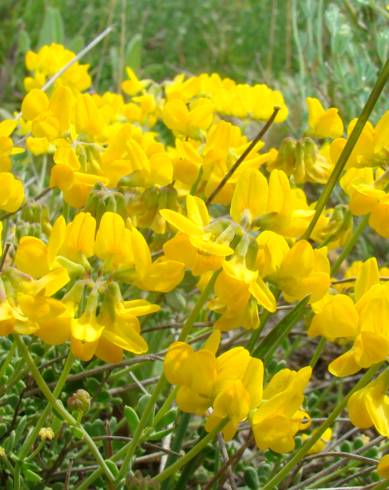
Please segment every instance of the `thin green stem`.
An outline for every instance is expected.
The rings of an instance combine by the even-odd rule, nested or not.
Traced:
[[[204,288],[195,305],[191,313],[185,323],[182,329],[179,337],[179,341],[184,341],[187,337],[191,330],[200,312],[208,298],[213,288],[220,271],[219,270],[214,272],[206,287]]]
[[[229,419],[225,418],[217,426],[204,437],[189,451],[177,461],[151,480],[152,483],[157,482],[161,482],[165,480],[171,476],[176,473],[187,463],[191,460],[204,449],[209,442],[213,440],[216,435],[227,423]]]
[[[372,378],[375,375],[381,364],[370,367],[350,392],[340,400],[327,419],[322,425],[313,432],[310,438],[306,440],[304,444],[300,448],[292,457],[286,465],[264,486],[262,490],[270,490],[277,487],[290,473],[293,468],[302,460],[309,450],[320,438],[325,431],[327,429],[333,425],[336,419],[346,406],[351,396],[358,390],[364,387]]]
[[[309,298],[307,297],[299,302],[270,332],[262,341],[254,351],[253,356],[261,358],[264,361],[269,360],[274,352],[280,344],[287,336],[292,328],[303,315]]]
[[[117,477],[117,481],[121,480],[129,473],[132,460],[137,447],[142,440],[143,432],[151,417],[152,412],[159,395],[166,385],[166,380],[162,374],[145,408],[131,442],[127,444],[116,453],[111,459],[116,462],[124,454],[124,458],[121,468]],[[179,340],[184,341],[189,334],[202,308],[207,300],[209,295],[212,290],[217,277],[220,271],[215,271],[211,278],[199,297],[190,315],[184,325],[180,335]],[[101,473],[101,469],[99,468],[80,484],[77,490],[83,490],[89,487],[93,482]],[[155,425],[155,418],[153,423]]]
[[[163,404],[155,416],[153,420],[153,426],[156,426],[164,416],[169,410],[170,409],[172,404],[175,399],[178,389],[178,387],[174,387],[171,391],[170,393],[165,400]]]
[[[364,127],[367,122],[372,111],[379,97],[389,78],[389,61],[388,59],[379,75],[375,85],[356,123],[350,136],[347,140],[346,144],[342,151],[326,185],[317,202],[314,216],[311,221],[302,238],[307,239],[309,238],[317,222],[329,199],[331,194],[343,171],[350,155],[361,134]]]
[[[335,274],[339,269],[343,262],[348,256],[353,249],[357,242],[359,238],[365,229],[368,223],[369,217],[368,215],[361,220],[353,234],[351,238],[333,264],[331,270],[331,274]]]
[[[4,361],[1,366],[0,371],[0,379],[4,376],[5,372],[9,365],[14,355],[16,348],[16,344],[13,342],[10,348]]]
[[[302,99],[305,99],[305,77],[306,73],[305,68],[305,62],[302,48],[300,38],[298,24],[297,20],[299,16],[298,11],[298,4],[297,0],[292,0],[291,16],[293,37],[296,46],[298,62],[299,66],[299,75],[301,83],[300,85],[301,91]]]
[[[313,369],[318,361],[325,347],[326,341],[325,337],[322,337],[319,342],[317,346],[309,364],[312,368]]]
[[[189,413],[183,413],[183,411],[180,415],[176,430],[174,439],[172,442],[171,449],[178,453],[181,449],[184,438],[187,431],[190,420],[191,417]],[[167,460],[166,466],[169,467],[176,462],[178,456],[174,455],[175,454],[170,454]],[[167,490],[169,487],[169,479],[166,479],[162,486],[162,490]]]
[[[162,374],[150,398],[147,403],[140,419],[132,440],[128,447],[121,467],[119,472],[117,476],[117,483],[122,479],[129,473],[133,457],[138,446],[141,441],[144,430],[151,417],[152,412],[155,404],[161,392],[165,387],[167,382],[164,376]]]
[[[48,387],[34,361],[26,345],[20,336],[15,336],[15,340],[20,354],[25,360],[34,379],[39,388],[52,407],[63,420],[69,425],[77,428],[82,433],[83,439],[88,446],[91,452],[94,456],[98,465],[99,465],[109,481],[113,483],[115,479],[93,440],[83,427],[66,409],[63,405],[53,394]]]
[[[49,402],[41,414],[31,433],[29,435],[22,446],[18,454],[18,458],[22,461],[26,457],[38,436],[40,430],[43,425],[46,421],[51,409],[51,405]],[[68,376],[71,370],[74,360],[73,353],[69,352],[59,379],[55,388],[53,392],[53,397],[58,398],[66,382]]]

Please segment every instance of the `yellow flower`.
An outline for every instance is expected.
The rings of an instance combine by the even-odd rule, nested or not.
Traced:
[[[25,89],[28,91],[34,88],[38,88],[42,87],[49,77],[56,73],[75,57],[75,54],[60,44],[52,43],[53,44],[42,46],[38,52],[31,51],[27,51],[25,58],[26,67],[33,75],[25,78],[24,81]],[[55,86],[65,85],[75,90],[85,90],[89,88],[91,84],[91,79],[88,73],[89,65],[84,65],[76,62],[61,75],[55,83]]]
[[[220,339],[220,332],[214,331],[202,349],[196,352],[187,344],[183,342],[175,342],[169,348],[164,361],[164,372],[168,381],[179,386],[176,400],[180,409],[186,412],[204,415],[209,407],[214,408],[206,423],[206,430],[210,431],[225,417],[230,418],[223,430],[223,434],[227,440],[231,439],[236,431],[239,423],[247,418],[249,411],[254,409],[260,402],[262,397],[263,367],[262,361],[251,357],[246,349],[239,347],[231,349],[216,358],[216,352]]]
[[[137,77],[135,73],[130,67],[126,67],[126,71],[128,79],[122,82],[121,87],[124,92],[129,95],[132,96],[136,95],[144,90],[148,83],[148,81],[140,81]]]
[[[327,291],[330,285],[330,268],[325,248],[314,250],[308,241],[300,240],[294,244],[292,248],[286,253],[282,262],[279,268],[272,278],[284,294],[286,301],[291,302],[302,299],[307,296],[310,296],[310,301],[315,302],[322,298]]]
[[[0,298],[0,336],[6,336],[17,330],[18,327],[23,325],[28,321],[27,317],[23,315],[22,311],[18,308],[14,306],[5,298]]]
[[[373,381],[363,388],[354,393],[349,400],[347,406],[350,419],[354,426],[362,429],[366,429],[374,426],[379,433],[385,437],[389,437],[389,396],[386,394],[389,387],[389,373],[387,370],[382,373]]]
[[[201,130],[206,130],[212,123],[214,116],[214,106],[210,100],[206,98],[199,98],[188,105],[181,100],[177,99],[168,100],[165,104],[162,111],[162,118],[167,127],[180,134],[196,138]]]
[[[259,404],[262,398],[263,372],[264,372],[263,365],[261,360],[250,357],[247,350],[242,348],[236,348],[229,351],[217,358],[217,368],[216,395],[213,405],[213,411],[207,420],[205,426],[206,430],[210,431],[222,420],[227,416],[229,420],[222,432],[226,441],[230,440],[234,435],[240,422],[244,421],[247,417],[250,411],[256,408]]]
[[[368,121],[364,127],[347,162],[347,168],[354,167],[361,167],[376,166],[384,163],[388,156],[389,150],[388,144],[389,134],[389,111],[386,111],[377,123],[375,127]],[[330,154],[333,162],[335,163],[347,142],[346,138],[338,138],[333,141],[330,146]],[[353,119],[348,126],[347,132],[348,138],[356,125],[357,119]]]
[[[11,156],[17,154],[24,152],[24,148],[14,147],[13,142],[10,136],[14,130],[17,124],[16,121],[7,119],[0,122],[0,172],[6,172],[10,171],[11,167]]]
[[[272,230],[287,237],[297,237],[305,230],[313,214],[312,210],[308,209],[304,194],[298,189],[292,189],[286,173],[281,170],[272,170],[268,181],[258,169],[246,169],[240,175],[232,197],[230,213],[235,221],[255,229],[258,228]]]
[[[251,416],[251,423],[257,446],[263,451],[269,448],[276,452],[282,453],[292,451],[295,446],[294,436],[300,430],[304,429],[309,423],[309,417],[305,412],[301,411],[301,406],[303,402],[305,388],[308,383],[312,371],[310,367],[305,367],[297,371],[292,371],[288,369],[284,369],[275,374],[265,389],[263,394],[263,398],[258,407]]]
[[[22,204],[24,200],[24,190],[23,183],[18,179],[14,177],[12,173],[6,172],[0,172],[0,209],[7,212],[14,212],[18,210]]]
[[[259,325],[258,313],[252,318],[250,314],[250,296],[258,304],[262,306],[268,311],[273,312],[276,310],[276,301],[271,291],[256,271],[251,270],[246,267],[243,260],[235,256],[232,260],[223,262],[223,270],[219,275],[215,284],[216,300],[210,303],[210,309],[221,312],[222,316],[215,323],[216,328],[223,330],[227,330],[241,326],[248,328],[257,328]],[[245,319],[250,320],[250,317],[255,322],[245,321]]]
[[[165,255],[168,259],[175,260],[184,264],[186,268],[190,269],[194,275],[201,275],[209,271],[214,271],[220,269],[223,261],[223,257],[207,254],[202,252],[192,244],[188,235],[178,233],[172,238],[164,243],[163,248]]]
[[[389,454],[385,454],[380,460],[377,467],[377,471],[380,477],[385,478],[383,479],[389,480]],[[389,11],[389,6],[387,7]]]
[[[307,97],[309,124],[308,134],[315,137],[322,138],[337,138],[343,134],[343,123],[338,113],[338,109],[334,108],[324,109],[320,101],[317,98]]]
[[[340,338],[349,338],[353,339],[356,335],[358,331],[358,327],[359,315],[352,299],[346,295],[339,294],[334,296],[328,295],[318,302],[312,305],[315,313],[308,331],[308,336],[314,336],[321,335],[331,341]]]
[[[187,195],[186,200],[187,217],[175,211],[168,209],[163,209],[159,212],[167,222],[176,228],[182,233],[187,235],[192,245],[201,251],[212,255],[224,257],[232,254],[233,250],[225,243],[221,243],[214,239],[211,232],[206,229],[210,223],[210,219],[207,208],[204,202],[199,198],[191,195]]]
[[[332,430],[333,429],[329,428],[324,431],[319,440],[315,442],[315,443],[309,450],[307,454],[314,454],[319,453],[325,449],[332,436]],[[310,436],[306,434],[302,434],[301,439],[303,441],[307,440]]]
[[[162,256],[153,262],[151,256],[150,250],[144,237],[135,227],[127,228],[120,215],[107,211],[102,217],[96,237],[95,254],[104,261],[104,268],[109,271],[114,271],[126,280],[128,279],[141,289],[153,291],[167,292],[174,288],[182,280],[184,273],[184,265],[180,262]]]
[[[389,284],[377,284],[369,288],[366,293],[360,298],[356,304],[356,309],[359,317],[357,334],[354,339],[351,349],[330,363],[329,367],[329,371],[336,376],[347,376],[356,373],[362,368],[367,368],[386,359],[389,354],[389,336],[387,331],[387,327],[389,320],[389,302],[388,298]]]
[[[264,231],[259,234],[256,240],[258,247],[256,262],[257,269],[261,277],[268,277],[274,275],[280,267],[286,255],[289,250],[289,246],[285,238],[281,235],[271,231]]]
[[[43,441],[49,440],[50,442],[55,436],[55,434],[52,428],[50,427],[42,427],[39,431],[38,436],[39,434],[40,439]]]

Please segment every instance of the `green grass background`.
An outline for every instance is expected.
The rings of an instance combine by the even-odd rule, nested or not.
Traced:
[[[189,73],[216,72],[240,81],[267,83],[282,90],[291,109],[290,128],[299,130],[304,110],[303,99],[308,95],[318,96],[325,103],[339,107],[346,120],[357,116],[389,51],[389,13],[384,0],[195,0],[191,2],[182,0],[1,0],[0,8],[0,107],[14,109],[23,95],[24,54],[27,49],[36,49],[48,42],[60,42],[77,52],[109,24],[114,25],[114,31],[86,57],[84,61],[91,64],[96,90],[116,89],[124,75],[124,66],[129,65],[139,71],[141,75],[159,80],[172,77],[183,70]],[[384,111],[384,96],[373,114],[376,119]]]

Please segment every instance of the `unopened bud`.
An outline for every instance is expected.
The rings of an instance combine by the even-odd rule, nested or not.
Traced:
[[[47,440],[51,441],[55,436],[53,429],[50,427],[42,427],[39,432],[39,436],[42,441],[46,441]]]
[[[78,389],[75,393],[68,398],[67,403],[69,409],[85,413],[89,410],[91,402],[91,396],[86,390],[82,389]]]

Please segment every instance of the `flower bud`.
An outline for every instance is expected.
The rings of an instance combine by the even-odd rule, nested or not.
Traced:
[[[289,175],[293,173],[295,166],[295,158],[296,140],[291,137],[286,137],[282,142],[279,149],[277,157],[271,165],[271,169],[276,168],[284,171]]]
[[[75,393],[68,398],[67,403],[69,409],[81,412],[81,413],[85,413],[89,410],[91,402],[91,396],[86,390],[82,389],[78,389]]]
[[[45,440],[51,441],[55,436],[53,429],[50,427],[42,427],[39,432],[39,436],[42,441],[47,441]]]

